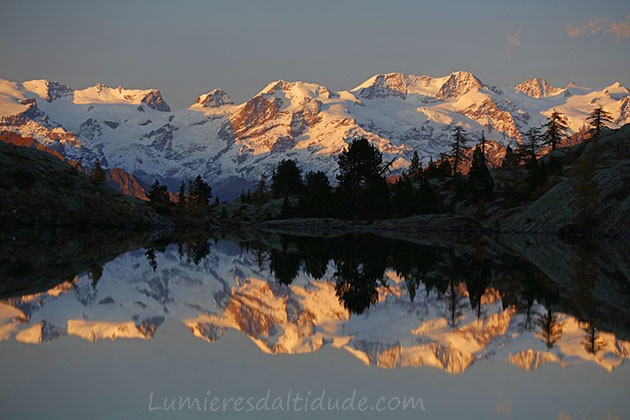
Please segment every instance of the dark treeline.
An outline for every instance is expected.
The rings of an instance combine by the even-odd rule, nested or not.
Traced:
[[[243,191],[240,198],[242,203],[260,205],[273,199],[283,199],[280,213],[277,217],[281,219],[301,217],[330,217],[359,220],[372,220],[432,213],[454,213],[457,203],[464,202],[483,208],[483,203],[502,196],[504,205],[517,205],[525,201],[536,199],[556,183],[563,171],[563,162],[551,156],[543,160],[541,154],[544,147],[552,151],[560,147],[567,139],[568,126],[563,115],[554,110],[542,126],[532,128],[521,134],[522,140],[514,148],[508,146],[503,160],[498,167],[491,169],[487,156],[487,142],[483,133],[471,147],[473,140],[461,125],[451,126],[451,150],[436,163],[431,159],[424,167],[416,150],[412,154],[409,167],[397,178],[387,178],[393,161],[384,161],[382,153],[365,138],[355,139],[339,156],[335,187],[325,173],[320,171],[304,173],[296,160],[282,160],[275,169],[271,178],[270,191],[266,192],[266,181],[262,177],[255,192]],[[611,117],[598,107],[589,118],[592,139],[596,139],[607,127]],[[465,174],[464,166],[470,169]]]
[[[472,248],[442,248],[423,245],[366,234],[327,238],[317,238],[281,236],[280,247],[271,248],[259,243],[245,242],[240,245],[247,252],[263,253],[262,261],[268,261],[270,270],[277,282],[289,286],[302,272],[315,279],[322,279],[331,266],[339,299],[351,313],[362,313],[378,300],[378,287],[387,287],[386,270],[391,269],[405,280],[409,298],[413,302],[421,286],[428,293],[435,289],[439,296],[451,299],[453,304],[452,321],[456,326],[458,308],[465,305],[460,295],[462,287],[468,292],[468,308],[474,309],[481,317],[481,298],[489,287],[500,290],[505,307],[514,306],[527,313],[535,301],[553,304],[559,299],[554,284],[533,265],[517,258],[507,256],[499,262],[484,255],[483,251]]]

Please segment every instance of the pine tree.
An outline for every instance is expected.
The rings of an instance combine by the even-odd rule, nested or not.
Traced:
[[[523,142],[518,146],[518,152],[519,160],[526,162],[530,161],[532,158],[536,159],[539,152],[540,147],[542,138],[540,132],[540,128],[536,127],[532,127],[526,132],[522,134],[523,138]]]
[[[563,331],[562,327],[564,325],[558,320],[558,316],[554,314],[550,309],[545,313],[539,314],[536,322],[540,330],[539,336],[542,338],[545,343],[547,348],[551,349],[560,337]]]
[[[266,189],[266,180],[265,178],[262,174],[257,184],[256,195],[256,197],[259,203],[263,202],[263,201],[265,197]]]
[[[434,213],[438,210],[439,204],[436,194],[433,188],[426,177],[421,177],[417,184],[417,188],[415,191],[415,196],[413,210],[414,213],[425,214]]]
[[[415,190],[409,177],[402,177],[391,187],[392,193],[392,206],[395,213],[400,216],[408,216],[414,213],[416,197],[415,196]]]
[[[105,184],[106,180],[106,176],[105,172],[100,163],[99,159],[98,158],[95,162],[93,171],[91,173],[91,179],[94,184],[100,185]]]
[[[494,188],[494,181],[487,166],[481,143],[474,150],[471,168],[468,174],[468,179],[470,192],[474,200],[488,197],[492,192]]]
[[[346,214],[356,217],[384,217],[389,209],[388,189],[385,177],[389,165],[383,163],[381,152],[364,138],[353,140],[348,149],[341,153],[338,159],[339,171],[337,178],[339,184],[337,196],[345,203]]]
[[[428,165],[424,169],[423,173],[427,179],[434,179],[439,177],[439,173],[438,168],[432,158],[430,156]],[[450,169],[449,167],[449,171],[450,173]]]
[[[455,174],[459,173],[459,164],[463,161],[464,157],[465,147],[467,142],[466,131],[462,126],[451,126],[452,139],[451,152],[451,157],[453,160],[452,175],[455,176]]]
[[[613,122],[611,115],[600,106],[592,111],[587,119],[591,128],[594,138],[598,139],[604,130],[608,128],[607,124]]]
[[[170,203],[170,197],[168,193],[167,187],[164,185],[160,185],[157,179],[156,179],[149,192],[147,196],[150,202],[154,204],[166,205]]]
[[[294,160],[283,159],[277,166],[272,175],[272,183],[271,187],[274,197],[286,197],[292,195],[297,195],[303,193],[304,187],[301,171]]]
[[[418,178],[422,172],[422,168],[419,157],[418,153],[414,150],[410,164],[408,169],[408,173],[412,180]]]
[[[186,187],[184,181],[182,181],[180,185],[179,191],[178,194],[178,201],[177,205],[181,208],[185,208],[186,206],[186,193],[185,195]]]
[[[555,150],[559,146],[566,136],[568,128],[566,121],[561,114],[554,109],[547,122],[542,126],[545,128],[545,132],[543,133],[543,137],[545,144],[551,146],[552,150]]]
[[[452,168],[449,161],[445,155],[441,159],[440,163],[437,168],[438,177],[441,181],[442,180],[452,174]]]
[[[212,190],[210,186],[198,175],[192,183],[192,189],[190,192],[190,200],[196,208],[204,208],[208,206],[210,199],[212,195]]]
[[[590,353],[595,355],[601,351],[606,347],[606,343],[600,336],[599,331],[593,323],[583,323],[582,328],[585,333],[585,337],[583,342],[585,350]]]
[[[320,217],[329,215],[331,208],[331,202],[332,198],[331,191],[331,186],[327,175],[321,171],[309,172],[306,175],[306,197],[302,207],[302,210],[306,212],[305,216]]]
[[[149,247],[146,251],[145,256],[150,266],[153,270],[155,273],[156,269],[157,271],[158,265],[156,257],[155,250],[153,247]]]

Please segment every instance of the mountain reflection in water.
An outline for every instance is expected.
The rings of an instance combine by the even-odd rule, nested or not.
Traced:
[[[263,352],[292,354],[313,352],[326,345],[345,349],[366,364],[389,368],[404,366],[432,366],[453,373],[462,373],[477,360],[493,358],[510,362],[528,371],[548,362],[564,366],[592,362],[610,371],[630,356],[629,311],[630,296],[629,267],[624,255],[629,255],[626,244],[599,243],[577,248],[547,237],[488,238],[474,242],[424,241],[412,242],[364,234],[319,238],[243,232],[216,234],[213,238],[197,237],[170,242],[163,240],[121,255],[102,265],[93,263],[83,273],[40,292],[4,297],[0,302],[0,339],[42,344],[71,334],[91,341],[126,338],[152,339],[166,318],[184,323],[195,336],[210,342],[220,339],[226,329],[234,329],[248,336]]]

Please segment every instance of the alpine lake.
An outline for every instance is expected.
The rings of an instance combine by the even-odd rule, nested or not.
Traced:
[[[440,236],[335,232],[316,235],[240,230],[221,230],[205,234],[137,238],[122,234],[53,233],[6,238],[0,256],[0,411],[5,419],[30,419],[337,418],[630,419],[630,243],[607,241],[571,244],[552,236]]]

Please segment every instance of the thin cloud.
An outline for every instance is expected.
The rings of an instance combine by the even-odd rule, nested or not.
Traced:
[[[505,39],[505,43],[508,45],[507,52],[508,59],[510,59],[512,54],[512,49],[520,46],[521,44],[521,37],[520,30],[516,33],[506,35]]]
[[[567,28],[567,33],[568,37],[572,38],[577,37],[583,34],[584,30],[585,29],[581,26],[575,25],[568,25]]]
[[[613,34],[618,37],[630,38],[630,15],[626,16],[626,20],[624,22],[614,23],[610,28],[609,32]]]
[[[505,42],[509,45],[512,46],[517,47],[521,45],[521,37],[520,32],[512,34],[508,34],[505,38]]]
[[[625,21],[615,22],[605,19],[589,19],[587,23],[583,25],[568,25],[566,28],[567,37],[573,38],[578,37],[586,33],[597,34],[610,34],[618,38],[630,38],[630,15],[626,15]]]

